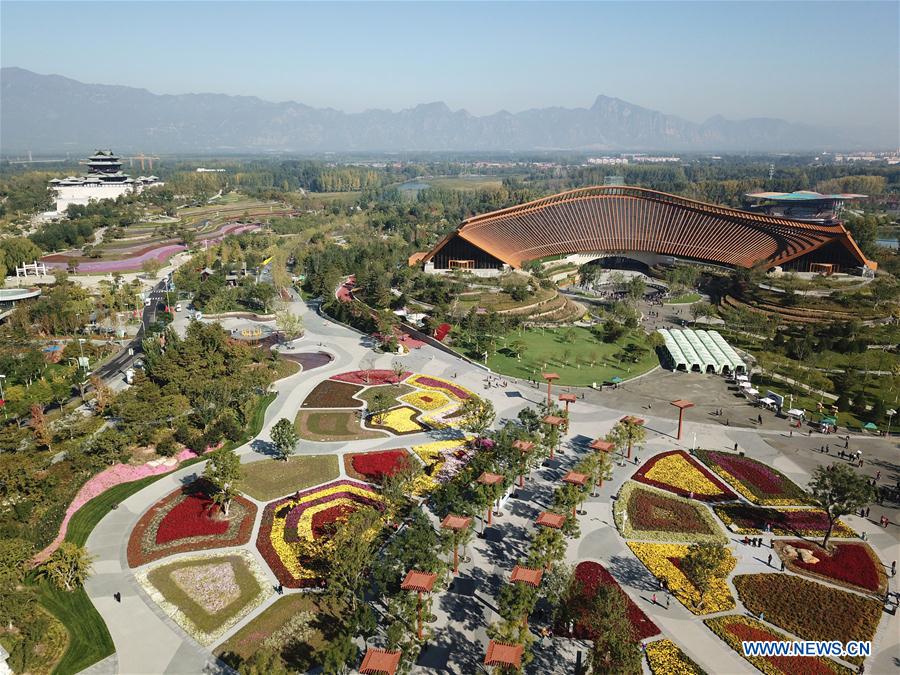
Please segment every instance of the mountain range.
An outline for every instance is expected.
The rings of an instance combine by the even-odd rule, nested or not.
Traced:
[[[863,145],[850,133],[771,118],[729,120],[717,115],[700,124],[603,95],[589,108],[552,107],[474,116],[463,110],[452,110],[443,102],[428,103],[395,112],[378,108],[351,114],[328,108],[315,108],[296,102],[271,102],[254,97],[217,94],[158,95],[144,89],[114,85],[88,84],[57,75],[42,75],[17,67],[0,68],[0,150],[3,154],[81,152],[109,146],[120,152],[140,151],[158,153],[282,153],[438,151],[588,151],[751,152],[821,150],[831,148],[852,149]]]

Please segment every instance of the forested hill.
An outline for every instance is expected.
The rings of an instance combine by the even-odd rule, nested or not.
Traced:
[[[3,105],[0,117],[4,153],[34,153],[84,152],[111,146],[120,152],[145,151],[170,153],[205,152],[439,151],[626,150],[679,151],[763,151],[820,150],[831,147],[849,149],[861,144],[846,134],[770,118],[729,120],[716,116],[700,124],[601,95],[590,108],[541,108],[513,114],[505,111],[478,117],[438,102],[399,111],[372,110],[351,114],[332,109],[319,109],[295,102],[269,102],[253,97],[212,94],[160,95],[142,89],[120,86],[85,84],[62,76],[37,74],[20,68],[7,67],[0,72]],[[865,138],[858,141],[870,146],[879,139]]]

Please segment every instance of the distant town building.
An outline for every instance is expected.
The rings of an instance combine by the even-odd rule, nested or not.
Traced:
[[[200,173],[222,173],[227,170],[220,168],[207,168],[199,167],[195,169],[195,172]]]
[[[670,156],[652,156],[636,154],[632,156],[632,160],[636,163],[676,163],[681,161],[680,157]]]
[[[587,159],[587,163],[591,165],[626,165],[630,162],[627,158],[621,157],[611,157],[606,156],[602,157],[593,157]]]
[[[52,179],[48,188],[54,193],[57,213],[64,213],[71,204],[85,205],[93,201],[108,199],[115,199],[122,195],[134,192],[138,193],[147,187],[160,186],[164,184],[155,176],[141,176],[135,179],[121,171],[122,161],[110,150],[99,150],[87,160],[88,172],[81,176],[72,176],[62,179]]]

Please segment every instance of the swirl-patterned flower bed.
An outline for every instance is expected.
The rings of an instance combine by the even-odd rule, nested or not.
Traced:
[[[727,543],[727,538],[707,508],[701,505],[656,489],[640,485],[628,480],[623,486],[614,504],[614,517],[616,525],[624,538],[662,541]]]
[[[137,580],[156,603],[189,634],[203,645],[211,645],[225,632],[271,595],[273,590],[265,575],[248,551],[240,550],[230,553],[213,553],[160,565],[136,574]]]
[[[450,403],[450,399],[444,394],[438,391],[415,391],[400,397],[400,401],[423,411],[431,411],[440,409],[446,406]]]
[[[881,597],[887,589],[888,578],[881,563],[871,547],[861,542],[831,542],[827,552],[815,543],[799,540],[780,540],[775,542],[776,550],[788,569],[797,573],[820,579],[855,590],[872,593]]]
[[[747,610],[755,615],[764,612],[765,620],[805,640],[817,640],[846,642],[851,640],[864,641],[873,640],[882,612],[882,602],[853,593],[833,588],[795,575],[783,574],[747,574],[734,577],[733,582],[741,601]],[[860,659],[847,657],[848,662],[859,663]]]
[[[409,380],[408,384],[412,384],[421,389],[430,390],[440,392],[445,394],[454,400],[460,403],[475,395],[471,391],[450,381],[435,377],[426,375],[417,375]]]
[[[236,496],[232,499],[228,516],[224,516],[208,496],[209,486],[201,480],[174,491],[152,506],[139,520],[131,532],[127,549],[128,564],[132,567],[137,567],[158,559],[178,553],[241,545],[249,541],[257,510],[256,505],[242,497]]]
[[[264,510],[256,544],[259,551],[284,587],[296,588],[320,585],[327,572],[333,550],[331,534],[338,521],[361,507],[370,506],[382,510],[383,502],[381,496],[369,485],[350,480],[341,480],[301,492],[268,504]],[[378,531],[369,533],[374,537]]]
[[[350,453],[344,455],[343,460],[346,473],[351,477],[360,480],[380,484],[386,476],[390,476],[409,465],[418,465],[405,449],[390,449],[381,451]]]
[[[447,482],[464,468],[474,454],[474,450],[470,448],[467,437],[440,441],[415,446],[411,449],[422,461],[424,465],[423,472],[416,479],[413,486],[414,493],[418,495],[428,494],[440,484]]]
[[[646,643],[645,652],[650,669],[653,675],[708,675],[702,668],[682,651],[680,647],[667,638]]]
[[[387,431],[396,435],[405,435],[423,432],[429,428],[418,421],[419,411],[407,406],[393,408],[382,414],[369,417],[364,425],[369,429]]]
[[[701,599],[701,594],[690,578],[681,568],[681,560],[688,554],[689,546],[680,544],[659,544],[639,542],[628,542],[629,547],[655,578],[665,580],[671,593],[688,609],[695,614],[707,614],[734,609],[735,603],[727,585],[727,577],[734,569],[736,561],[732,554],[726,550],[707,593]]]
[[[359,385],[372,385],[395,384],[402,381],[412,374],[409,372],[403,372],[399,376],[392,370],[371,369],[369,370],[351,371],[332,376],[332,380]]]
[[[705,624],[734,650],[759,670],[766,675],[852,675],[852,670],[831,660],[821,657],[799,656],[747,656],[743,649],[743,642],[748,641],[779,642],[792,641],[790,637],[767,626],[754,618],[740,615],[729,615],[705,619]]]
[[[640,470],[633,475],[634,480],[671,492],[683,497],[688,497],[706,502],[727,501],[737,499],[736,495],[713,474],[682,450],[673,450],[656,455],[644,463]]]
[[[661,633],[656,625],[628,596],[608,571],[599,563],[592,561],[583,561],[576,566],[574,583],[578,584],[583,594],[591,598],[595,595],[599,586],[611,586],[617,589],[626,600],[628,617],[637,639],[643,640]],[[554,634],[582,639],[590,639],[592,632],[590,627],[576,620],[573,632],[569,632],[566,626],[559,625],[554,628]]]
[[[352,396],[362,391],[362,386],[330,380],[324,380],[318,384],[307,396],[300,406],[304,408],[359,408],[363,404]]]
[[[811,503],[810,495],[779,471],[763,463],[738,454],[698,449],[695,454],[719,476],[747,500],[759,505],[772,506],[807,505]]]
[[[828,528],[828,518],[826,513],[820,509],[784,508],[778,509],[733,504],[714,507],[715,513],[729,529],[739,534],[761,534],[765,532],[779,536],[819,537],[824,535]],[[839,538],[855,537],[856,533],[839,519],[835,524],[832,536]]]

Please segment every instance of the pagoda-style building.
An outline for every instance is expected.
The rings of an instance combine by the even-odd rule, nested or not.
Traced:
[[[87,173],[81,176],[72,176],[62,179],[52,179],[48,188],[53,192],[56,199],[56,213],[64,213],[71,204],[85,205],[91,202],[106,199],[115,199],[122,195],[134,192],[139,193],[146,187],[164,185],[156,176],[141,176],[135,179],[121,171],[122,161],[110,150],[98,150],[84,162],[88,168]]]

